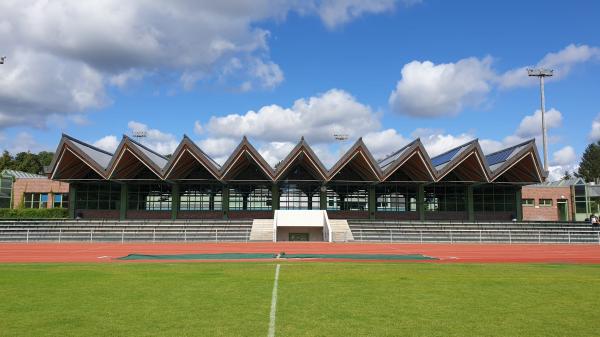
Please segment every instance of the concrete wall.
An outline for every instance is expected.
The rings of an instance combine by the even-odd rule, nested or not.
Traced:
[[[83,219],[119,219],[120,214],[119,210],[75,210],[75,217],[79,216]]]
[[[49,193],[48,204],[48,208],[53,208],[53,193],[69,193],[69,185],[68,183],[46,179],[16,179],[13,185],[13,208],[16,208],[20,207],[23,201],[23,197],[24,193]],[[69,202],[73,202],[70,199]]]
[[[559,214],[557,204],[557,200],[566,198],[568,207],[568,220],[572,221],[573,206],[570,187],[549,187],[527,186],[522,188],[522,199],[534,199],[534,206],[527,206],[523,205],[523,220],[528,221],[559,221]],[[552,206],[539,206],[539,199],[552,199]]]
[[[277,227],[277,241],[289,241],[289,233],[309,233],[309,241],[323,241],[323,228],[319,227]]]

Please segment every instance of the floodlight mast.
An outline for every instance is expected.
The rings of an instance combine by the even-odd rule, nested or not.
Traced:
[[[547,132],[545,120],[545,106],[544,83],[544,78],[553,76],[553,70],[549,69],[539,68],[537,69],[527,69],[528,76],[533,77],[539,77],[540,83],[541,106],[542,126],[543,151],[544,161],[544,171],[547,172],[549,171],[548,164],[547,139]]]

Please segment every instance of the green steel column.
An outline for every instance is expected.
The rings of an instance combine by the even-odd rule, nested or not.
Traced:
[[[179,184],[175,184],[173,185],[172,186],[172,203],[171,208],[172,206],[171,212],[171,216],[172,220],[173,220],[177,219],[178,211],[179,211],[180,199],[180,188]]]
[[[222,194],[222,202],[223,218],[226,219],[228,218],[229,206],[229,188],[227,185],[223,185]]]
[[[424,200],[425,198],[424,187],[423,183],[418,185],[417,196],[417,210],[419,214],[419,218],[421,221],[425,220],[425,209]]]
[[[467,185],[467,206],[468,220],[471,221],[475,221],[474,206],[473,190],[473,186],[469,185],[468,187]]]
[[[320,209],[323,210],[327,210],[327,195],[326,186],[324,185],[322,185],[319,192],[320,200]]]
[[[523,220],[522,207],[522,192],[520,186],[515,193],[516,201],[516,217],[518,221],[522,221]]]
[[[373,185],[369,186],[368,193],[368,201],[369,219],[373,219],[375,218],[376,204],[376,199],[375,186]]]
[[[272,195],[272,210],[274,211],[279,209],[279,188],[277,184],[275,183],[274,182],[271,189]]]
[[[75,216],[76,202],[76,195],[77,193],[76,184],[71,183],[70,185],[69,183],[69,201],[68,214],[69,218],[70,218],[74,219],[76,215]]]
[[[124,221],[127,217],[128,199],[128,185],[125,183],[121,185],[120,202],[120,219]]]

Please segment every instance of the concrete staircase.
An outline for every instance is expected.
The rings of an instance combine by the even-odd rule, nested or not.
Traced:
[[[355,240],[348,224],[347,220],[335,219],[329,219],[329,223],[331,228],[332,242],[346,242]]]
[[[273,219],[255,219],[253,220],[249,241],[273,241],[273,234],[274,236],[273,227]]]

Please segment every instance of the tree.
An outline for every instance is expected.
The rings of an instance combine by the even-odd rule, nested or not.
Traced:
[[[578,176],[582,178],[587,182],[591,182],[600,183],[600,141],[588,145],[583,154],[581,162],[579,166],[578,172]]]
[[[54,152],[42,151],[37,154],[37,156],[39,161],[42,166],[49,166],[51,162],[54,155]]]
[[[0,171],[7,169],[11,169],[13,164],[13,158],[7,150],[4,150],[1,157],[0,158]]]
[[[43,168],[39,161],[38,156],[29,152],[21,152],[16,155],[14,161],[14,168],[15,170],[27,172],[37,174],[43,173]]]
[[[569,180],[573,178],[572,174],[567,169],[564,173],[563,178],[562,176],[561,180]]]

